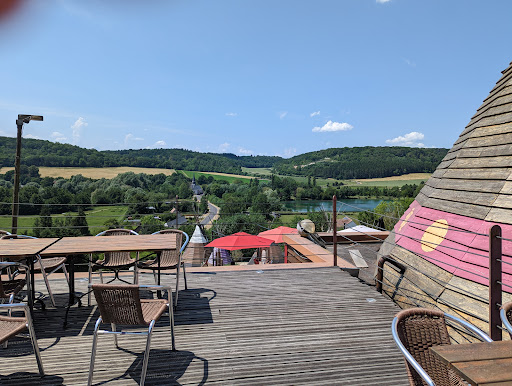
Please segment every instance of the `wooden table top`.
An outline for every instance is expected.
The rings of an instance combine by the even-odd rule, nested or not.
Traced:
[[[126,251],[158,251],[176,249],[176,235],[172,234],[157,234],[154,235],[106,236],[65,237],[41,253],[42,256],[56,256],[86,253],[117,252]]]
[[[58,238],[43,238],[39,239],[0,239],[0,257],[8,258],[13,259],[22,259],[36,254],[43,249],[58,240]]]
[[[432,352],[436,355],[446,364],[452,367],[456,372],[473,385],[499,385],[512,384],[512,341],[497,341],[491,342],[436,346],[431,348]]]
[[[36,254],[47,246],[52,245],[39,254],[42,256],[61,256],[84,253],[118,252],[123,251],[158,251],[176,249],[176,235],[172,234],[159,234],[155,235],[141,235],[121,236],[103,236],[65,237],[61,239],[55,238],[25,239],[10,239],[0,240],[0,257],[4,257],[14,259],[19,258],[19,259]]]

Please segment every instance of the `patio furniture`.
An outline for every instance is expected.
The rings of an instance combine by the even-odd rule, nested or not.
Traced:
[[[0,310],[6,309],[10,311],[20,309],[24,311],[25,317],[15,317],[0,315],[0,344],[4,343],[24,330],[28,329],[31,341],[36,358],[40,375],[44,377],[44,370],[34,330],[29,307],[25,304],[21,303],[17,303],[13,304],[0,304]]]
[[[171,234],[176,236],[176,249],[164,250],[158,253],[155,259],[148,260],[139,262],[138,267],[141,269],[147,269],[152,270],[154,275],[156,284],[160,285],[160,270],[176,270],[176,293],[174,301],[174,307],[177,307],[179,288],[179,284],[180,268],[183,269],[183,273],[185,288],[186,291],[188,289],[187,284],[185,266],[181,256],[189,241],[189,237],[187,233],[177,229],[166,229],[168,230],[163,230],[153,233],[153,235],[160,234]],[[181,246],[179,250],[177,248]]]
[[[501,308],[500,309],[500,317],[502,322],[505,327],[511,338],[512,340],[512,323],[511,325],[512,319],[512,302],[508,302],[504,304],[503,304]]]
[[[94,284],[92,287],[98,306],[100,312],[100,316],[95,325],[88,381],[88,385],[92,384],[97,344],[98,334],[113,334],[116,347],[118,347],[117,335],[146,335],[147,337],[141,376],[140,385],[144,385],[146,375],[149,356],[152,331],[156,322],[167,308],[168,309],[170,321],[172,350],[175,350],[174,329],[174,320],[172,302],[172,290],[170,287],[156,286],[132,285]],[[149,290],[167,290],[168,299],[141,299],[139,293],[140,289]],[[117,325],[130,326],[148,326],[147,332],[117,331]],[[111,324],[111,331],[99,330],[101,323]]]
[[[466,321],[451,315],[446,314],[441,311],[422,308],[411,308],[399,312],[392,321],[392,332],[395,342],[405,358],[409,379],[411,385],[468,385],[458,375],[432,353],[429,347],[452,344],[447,330],[446,319],[455,323],[482,340],[488,342],[493,342],[486,334]]]
[[[130,284],[125,280],[121,279],[119,276],[120,270],[127,269],[133,266],[134,268],[134,284],[138,283],[138,279],[137,264],[136,266],[137,259],[132,259],[130,251],[116,251],[114,252],[104,252],[104,259],[97,260],[94,264],[100,268],[100,280],[103,284],[103,278],[102,269],[112,270],[114,273],[114,278],[107,283],[109,283],[117,279],[128,284]],[[98,233],[95,237],[106,236],[121,236],[138,235],[138,233],[132,230],[126,229],[111,229]],[[89,285],[91,285],[92,281],[93,268],[92,253],[89,260]],[[88,295],[88,303],[90,306],[90,292]]]
[[[42,258],[39,254],[35,255],[37,262],[34,266],[34,273],[41,273],[43,278],[53,307],[56,307],[54,296],[48,279],[48,276],[61,269],[65,276],[67,282],[69,283],[69,277],[66,268],[65,264],[67,260],[66,257],[58,257]],[[24,235],[9,234],[2,236],[2,239],[38,239],[35,237]]]

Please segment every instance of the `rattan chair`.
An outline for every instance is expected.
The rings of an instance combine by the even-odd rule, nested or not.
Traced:
[[[36,255],[36,264],[34,264],[34,273],[41,273],[43,278],[53,307],[57,306],[56,305],[54,297],[48,278],[51,274],[59,270],[62,270],[69,285],[69,278],[67,270],[65,264],[67,261],[67,257],[55,257],[43,258],[39,255]],[[9,234],[1,237],[3,239],[17,239],[26,238],[35,239],[35,237],[24,235]]]
[[[439,385],[462,385],[467,386],[467,383],[444,364],[428,348],[444,344],[451,344],[450,338],[446,324],[446,319],[462,327],[471,334],[486,342],[492,342],[491,338],[474,326],[464,320],[437,310],[422,308],[409,308],[398,313],[393,320],[391,330],[396,344],[404,356],[410,385],[427,385],[432,386]]]
[[[174,301],[175,302],[174,307],[177,307],[179,288],[180,267],[183,271],[183,273],[185,288],[185,290],[188,289],[184,261],[182,261],[182,255],[189,241],[189,237],[188,234],[180,230],[174,229],[166,229],[168,230],[163,230],[153,233],[153,235],[158,234],[174,234],[176,237],[176,249],[172,250],[165,250],[160,253],[159,257],[151,260],[141,261],[138,265],[140,269],[147,269],[152,270],[155,278],[155,283],[157,283],[157,279],[156,272],[160,270],[176,270],[176,293]]]
[[[31,341],[38,365],[40,375],[44,377],[44,371],[42,362],[34,330],[29,307],[26,304],[20,303],[14,304],[0,304],[0,310],[7,309],[9,312],[13,310],[20,309],[24,311],[25,317],[15,317],[0,315],[0,344],[6,343],[10,339],[17,335],[26,329],[28,329]]]
[[[172,302],[172,290],[170,287],[158,286],[132,285],[94,284],[92,287],[98,306],[100,312],[100,316],[95,325],[88,381],[88,385],[92,384],[97,344],[98,334],[114,334],[114,340],[117,348],[118,346],[117,335],[125,335],[129,334],[146,335],[147,337],[141,376],[140,385],[144,385],[146,375],[150,349],[151,336],[154,325],[167,308],[169,312],[171,333],[171,340],[172,350],[175,350],[174,327],[174,320]],[[168,299],[140,299],[139,293],[140,289],[149,290],[167,290]],[[117,330],[117,325],[132,326],[148,326],[147,332],[126,332]],[[112,331],[99,330],[101,323],[111,324]]]
[[[511,325],[512,319],[512,302],[508,302],[504,304],[503,304],[501,308],[500,309],[500,317],[502,322],[509,334],[512,340],[512,323]]]
[[[107,269],[114,272],[114,278],[107,283],[109,283],[117,279],[128,284],[131,284],[119,277],[120,270],[127,269],[133,266],[134,268],[134,284],[138,283],[137,259],[133,259],[130,252],[104,252],[104,260],[97,260],[94,264],[92,261],[92,253],[89,260],[89,287],[92,283],[93,264],[100,267],[100,280],[103,284],[103,277],[102,270]],[[129,229],[111,229],[98,233],[95,237],[106,236],[121,236],[138,235],[138,233]],[[88,304],[90,305],[91,297],[89,292],[88,297]]]

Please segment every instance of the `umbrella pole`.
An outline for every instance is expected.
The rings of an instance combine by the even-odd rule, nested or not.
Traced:
[[[285,243],[284,252],[284,262],[285,264],[288,263],[288,244]]]

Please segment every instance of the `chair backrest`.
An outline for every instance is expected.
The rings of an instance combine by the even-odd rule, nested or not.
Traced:
[[[503,324],[507,330],[512,340],[512,302],[507,302],[501,307],[500,314],[501,320]]]
[[[7,231],[3,230],[0,230],[0,235],[10,235],[11,233]]]
[[[459,377],[447,368],[429,349],[430,347],[445,344],[451,344],[446,324],[444,313],[441,311],[419,308],[412,308],[399,312],[396,316],[396,330],[400,341],[407,350],[417,362],[436,384],[443,385],[455,384],[450,381]],[[425,385],[423,378],[407,360],[406,365],[411,385]]]
[[[100,312],[103,323],[112,323],[122,325],[149,325],[144,321],[141,303],[139,293],[139,285],[95,284],[92,287]]]
[[[104,255],[106,263],[113,265],[117,265],[121,266],[123,265],[130,264],[132,261],[131,257],[130,252],[105,252]],[[138,235],[138,233],[132,230],[128,229],[109,229],[98,234],[95,236],[119,236]]]
[[[181,230],[175,229],[165,229],[152,234],[174,234],[176,238],[176,250],[165,250],[161,252],[160,257],[160,262],[162,266],[173,266],[181,264],[181,256],[184,249],[188,243],[189,238],[187,234]],[[184,237],[186,240],[184,245],[183,241]]]
[[[428,348],[444,344],[451,344],[450,338],[446,324],[447,319],[454,322],[472,335],[483,341],[492,342],[491,338],[471,324],[457,317],[436,310],[421,308],[411,308],[398,313],[392,322],[392,331],[395,341],[405,357],[407,370],[409,374],[409,379],[412,385],[468,385],[458,375],[444,364]]]

